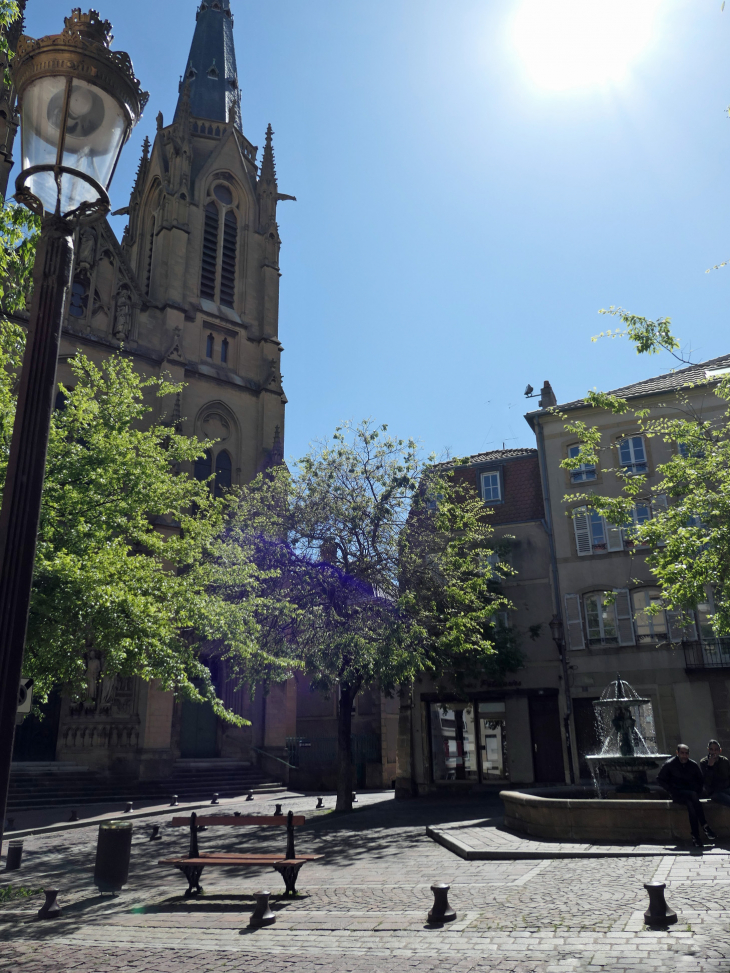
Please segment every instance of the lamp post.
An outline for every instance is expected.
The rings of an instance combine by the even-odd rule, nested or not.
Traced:
[[[564,626],[561,618],[555,613],[549,624],[551,635],[558,649],[563,672],[563,681],[565,697],[564,729],[567,755],[569,767],[570,782],[575,784],[575,774],[574,770],[570,721],[572,710],[569,681],[569,674],[565,646]]]
[[[22,169],[16,183],[16,198],[43,219],[35,263],[33,296],[0,519],[0,843],[4,826],[18,700],[51,417],[56,389],[56,368],[64,308],[71,281],[74,251],[73,236],[78,226],[102,219],[110,210],[108,190],[120,153],[147,101],[127,54],[110,50],[111,25],[92,10],[85,14],[75,7],[62,33],[35,40],[22,36],[12,66],[21,119]]]

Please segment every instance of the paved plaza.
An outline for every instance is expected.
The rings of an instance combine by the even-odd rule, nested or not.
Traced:
[[[118,898],[100,897],[92,882],[96,827],[26,837],[22,870],[0,874],[0,883],[39,888],[57,885],[65,915],[57,921],[33,921],[43,896],[13,900],[0,905],[0,970],[22,973],[115,973],[120,970],[142,973],[279,973],[394,973],[404,971],[539,973],[670,970],[686,973],[730,971],[730,855],[720,850],[705,855],[669,853],[630,857],[465,860],[426,835],[426,826],[457,831],[465,821],[471,834],[479,825],[498,835],[501,807],[497,797],[452,801],[395,802],[390,794],[368,794],[351,816],[314,811],[314,797],[283,797],[284,809],[307,814],[307,825],[297,829],[297,851],[323,854],[325,859],[302,868],[297,899],[285,900],[279,875],[259,869],[207,871],[201,879],[206,893],[196,901],[183,898],[185,882],[177,870],[156,865],[158,859],[186,853],[187,830],[166,827],[167,817],[136,820],[129,887]],[[209,828],[200,835],[200,851],[282,851],[284,832]],[[648,931],[642,923],[647,897],[642,884],[650,880],[667,882],[667,901],[680,918],[668,931]],[[433,901],[430,884],[446,880],[458,921],[430,928],[425,917]],[[254,931],[247,928],[256,891],[269,887],[277,924]],[[225,804],[223,812],[273,813],[269,799]],[[150,843],[151,822],[161,823],[162,840]]]

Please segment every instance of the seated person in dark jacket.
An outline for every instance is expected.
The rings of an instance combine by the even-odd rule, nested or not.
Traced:
[[[721,755],[722,750],[718,741],[713,739],[708,742],[708,755],[699,762],[703,775],[705,791],[712,801],[730,806],[730,761],[725,757]]]
[[[699,832],[700,823],[708,840],[716,838],[706,821],[700,798],[705,782],[699,765],[689,758],[689,746],[680,743],[677,748],[677,754],[663,765],[657,777],[657,782],[670,793],[673,802],[686,804],[688,812],[693,844],[697,847],[702,847],[703,842]]]

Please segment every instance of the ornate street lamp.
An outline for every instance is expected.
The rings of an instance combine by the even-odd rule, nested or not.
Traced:
[[[11,67],[20,107],[23,170],[16,183],[16,198],[42,217],[41,233],[35,260],[33,297],[0,518],[0,842],[4,825],[18,694],[20,683],[51,415],[56,392],[56,369],[63,315],[73,267],[73,236],[79,224],[97,221],[110,212],[108,189],[123,146],[140,117],[147,100],[126,53],[110,51],[111,25],[95,11],[84,13],[77,7],[65,21],[63,33],[34,40],[22,37]]]
[[[570,693],[569,672],[565,648],[564,625],[562,619],[555,613],[549,624],[551,635],[558,649],[563,673],[563,681],[565,697],[564,729],[570,779],[571,783],[575,783],[575,775],[573,761],[571,730],[570,722],[572,709],[572,705]]]

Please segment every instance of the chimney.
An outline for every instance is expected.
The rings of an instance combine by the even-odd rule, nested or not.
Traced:
[[[539,403],[540,408],[544,409],[556,406],[557,404],[557,400],[554,392],[549,382],[546,379],[541,390],[541,396]]]

